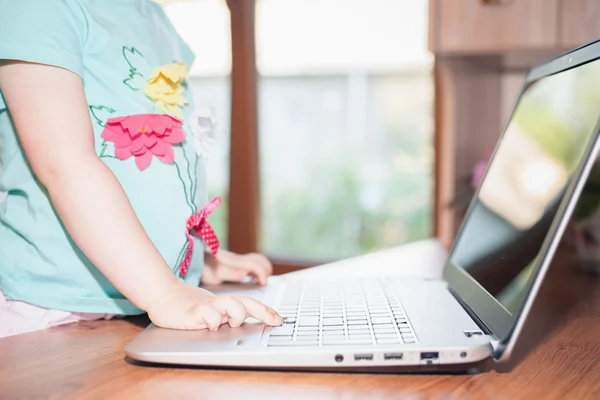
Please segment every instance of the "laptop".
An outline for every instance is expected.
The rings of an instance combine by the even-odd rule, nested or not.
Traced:
[[[504,362],[509,359],[540,286],[598,152],[598,122],[600,115],[600,44],[599,40],[534,67],[528,73],[512,114],[494,151],[483,179],[475,194],[449,254],[431,258],[431,246],[409,245],[411,251],[388,251],[336,263],[336,267],[324,266],[297,273],[271,277],[268,284],[260,289],[240,285],[221,288],[223,292],[256,297],[277,310],[286,319],[281,327],[268,327],[256,320],[248,320],[239,328],[222,327],[216,331],[178,331],[149,326],[125,348],[127,356],[140,362],[211,367],[287,370],[377,371],[381,369],[397,371],[465,371],[491,361]],[[394,274],[403,269],[418,271],[424,268],[444,270],[438,278]]]

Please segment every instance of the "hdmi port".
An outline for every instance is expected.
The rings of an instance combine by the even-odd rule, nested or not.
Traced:
[[[401,353],[385,353],[384,356],[384,360],[402,360],[403,358],[403,354]]]
[[[373,354],[355,354],[354,356],[354,360],[357,361],[372,361],[373,359]]]

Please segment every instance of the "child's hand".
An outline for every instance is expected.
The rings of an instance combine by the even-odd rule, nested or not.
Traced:
[[[215,259],[211,257],[206,257],[204,269],[202,275],[202,283],[208,285],[217,285],[226,282],[240,282],[249,276],[253,277],[262,285],[267,284],[267,279],[272,273],[272,264],[265,256],[255,253],[240,255],[220,249]]]
[[[196,330],[205,329],[216,330],[223,324],[227,323],[232,327],[239,327],[247,317],[255,318],[270,326],[280,326],[284,320],[274,310],[255,299],[248,297],[241,297],[225,295],[217,296],[204,289],[183,284],[179,282],[176,286],[156,301],[147,311],[152,322],[159,327],[184,330]]]

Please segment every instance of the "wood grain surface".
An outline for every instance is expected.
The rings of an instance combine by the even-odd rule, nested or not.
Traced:
[[[600,399],[600,278],[587,275],[576,266],[574,255],[563,251],[557,258],[544,285],[512,365],[504,367],[502,371],[493,370],[465,375],[424,375],[312,373],[241,371],[141,366],[126,360],[123,347],[144,329],[149,320],[140,317],[126,320],[79,323],[0,340],[0,399],[84,399],[88,398],[199,399],[405,399]]]

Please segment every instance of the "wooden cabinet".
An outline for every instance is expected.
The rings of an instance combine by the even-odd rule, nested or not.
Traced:
[[[559,0],[430,0],[430,47],[432,51],[446,53],[482,53],[556,48],[559,31]]]
[[[435,208],[436,234],[448,247],[453,240],[462,218],[461,210],[452,205],[463,189],[475,164],[494,146],[511,111],[528,69],[532,66],[566,51],[600,38],[600,0],[429,0],[429,46],[435,57],[435,117],[435,159]]]
[[[574,48],[594,40],[600,39],[600,0],[562,0],[560,7],[561,24],[560,35],[560,45],[565,48]]]

